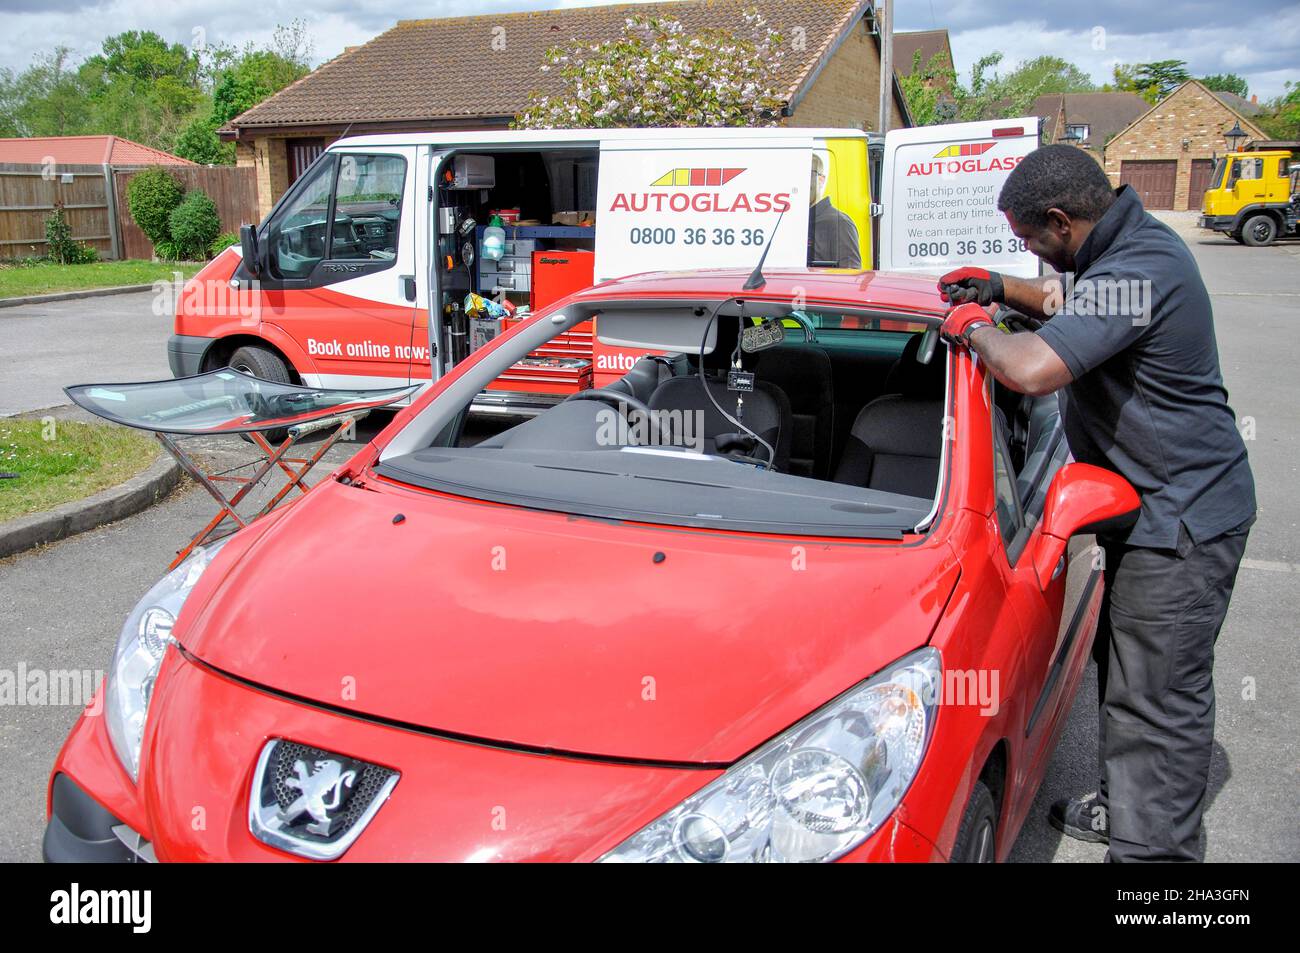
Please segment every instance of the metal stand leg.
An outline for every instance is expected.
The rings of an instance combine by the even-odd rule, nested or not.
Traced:
[[[238,480],[242,485],[232,497],[227,498],[214,483],[172,439],[167,433],[155,432],[156,437],[187,474],[194,478],[219,504],[222,510],[207,523],[177,555],[168,567],[169,571],[185,559],[195,547],[206,541],[221,523],[229,516],[241,529],[248,524],[234,509],[238,504],[265,476],[279,462],[295,440],[292,435],[279,447],[272,450],[263,439],[264,452],[268,451],[266,458],[249,478]]]

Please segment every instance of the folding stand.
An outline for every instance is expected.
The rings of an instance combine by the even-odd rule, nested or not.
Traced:
[[[176,556],[168,567],[169,571],[181,563],[196,547],[209,540],[228,517],[240,528],[268,513],[295,488],[305,494],[308,488],[302,481],[338,440],[351,432],[357,422],[369,413],[368,409],[340,414],[287,427],[288,437],[274,448],[261,432],[250,431],[247,435],[264,455],[251,476],[229,475],[234,471],[252,465],[248,462],[216,473],[206,473],[167,432],[154,432],[155,436],[182,468],[216,500],[221,509],[208,523]],[[239,504],[277,465],[288,478],[284,486],[249,520],[243,519],[235,509]],[[335,428],[310,457],[289,457],[285,454],[302,437],[331,427]],[[238,484],[238,490],[228,498],[218,486],[218,481]],[[289,464],[300,465],[295,471]]]

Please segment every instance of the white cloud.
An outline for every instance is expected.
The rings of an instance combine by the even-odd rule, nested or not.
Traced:
[[[1039,4],[1033,9],[1043,17],[1025,18],[1023,0],[930,0],[899,5],[897,29],[950,28],[957,67],[964,75],[978,58],[993,49],[1005,53],[1005,66],[1043,54],[1059,55],[1086,70],[1097,83],[1109,81],[1114,63],[1185,59],[1194,76],[1227,71],[1242,73],[1262,100],[1280,93],[1286,80],[1300,81],[1296,52],[1300,47],[1300,6],[1280,6],[1273,0],[1234,0],[1230,17],[1218,0],[1164,0],[1160,3],[1133,4],[1130,0],[1093,0],[1089,4],[1067,3]],[[104,37],[127,29],[153,30],[173,42],[191,43],[196,28],[205,31],[207,42],[242,46],[245,42],[268,43],[276,26],[301,17],[313,38],[316,63],[334,57],[347,46],[363,43],[402,19],[479,14],[554,7],[596,5],[601,0],[472,0],[468,4],[442,0],[312,0],[170,0],[9,0],[0,37],[0,66],[21,69],[57,45],[67,45],[79,59],[97,52]],[[1105,49],[1094,49],[1095,27],[1104,29]]]

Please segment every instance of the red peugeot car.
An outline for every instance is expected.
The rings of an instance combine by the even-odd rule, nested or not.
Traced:
[[[1112,473],[1067,461],[1056,399],[1008,393],[977,360],[937,335],[944,307],[930,278],[798,269],[755,278],[738,271],[646,275],[605,283],[565,299],[474,352],[337,471],[298,500],[193,556],[149,591],[126,621],[103,692],[102,714],[82,716],[52,769],[44,853],[48,860],[272,861],[293,860],[717,862],[998,860],[1007,857],[1039,785],[1087,659],[1101,600],[1100,569],[1082,532],[1137,508],[1135,491]],[[611,388],[583,392],[526,421],[487,427],[469,408],[487,384],[550,339],[594,317],[604,343],[653,351]]]

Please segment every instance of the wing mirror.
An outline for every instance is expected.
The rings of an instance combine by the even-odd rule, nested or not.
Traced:
[[[1041,586],[1045,589],[1062,567],[1069,539],[1074,535],[1121,529],[1135,522],[1140,505],[1140,499],[1131,484],[1121,476],[1103,468],[1081,463],[1071,463],[1059,470],[1049,487],[1042,519],[1042,533],[1033,555],[1035,571]]]
[[[254,277],[258,277],[262,269],[261,253],[256,230],[256,226],[246,224],[241,226],[240,235],[243,264],[245,270]]]

